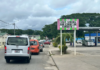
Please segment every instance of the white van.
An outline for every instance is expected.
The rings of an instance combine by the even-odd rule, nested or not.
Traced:
[[[24,59],[28,62],[26,63],[29,63],[31,58],[30,47],[29,39],[27,35],[16,36],[14,35],[10,35],[9,37],[8,35],[5,45],[5,58],[7,63],[9,63],[11,59]]]

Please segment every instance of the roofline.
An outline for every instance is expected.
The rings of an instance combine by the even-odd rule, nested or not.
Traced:
[[[26,35],[10,35],[6,37],[14,37],[18,36],[23,37],[29,37]]]
[[[100,29],[100,27],[79,27],[79,30],[91,30],[95,31],[95,30],[99,31]]]

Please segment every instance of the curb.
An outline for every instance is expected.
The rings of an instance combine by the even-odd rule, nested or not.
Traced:
[[[59,68],[54,60],[54,58],[52,56],[51,49],[49,52],[49,57],[50,55],[54,63],[58,70],[61,70]]]

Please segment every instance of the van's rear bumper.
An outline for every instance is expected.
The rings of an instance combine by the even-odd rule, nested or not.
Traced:
[[[6,56],[3,58],[8,59],[28,59],[30,57],[26,56]]]

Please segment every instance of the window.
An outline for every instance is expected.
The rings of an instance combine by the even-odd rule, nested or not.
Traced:
[[[7,45],[20,45],[24,46],[28,45],[28,42],[27,38],[19,37],[9,37],[7,43]]]
[[[37,41],[30,41],[30,45],[37,45]]]

